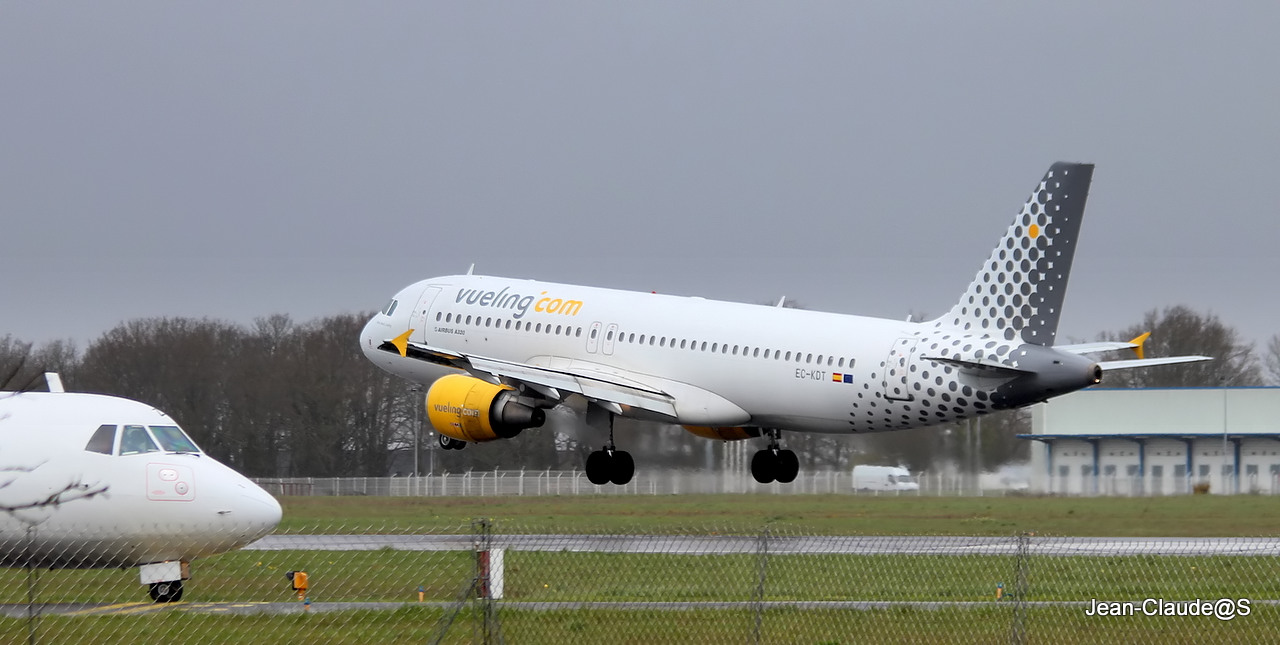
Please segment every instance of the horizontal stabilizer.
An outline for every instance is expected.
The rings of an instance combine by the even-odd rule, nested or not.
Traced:
[[[1098,365],[1103,371],[1149,367],[1163,365],[1197,362],[1213,360],[1210,356],[1179,356],[1145,359],[1139,359],[1108,361],[1099,362]]]
[[[960,368],[961,372],[980,376],[993,377],[1014,377],[1032,373],[1031,371],[1013,367],[996,362],[982,359],[972,359],[968,360],[962,359],[939,357],[921,357],[922,359],[954,366]]]

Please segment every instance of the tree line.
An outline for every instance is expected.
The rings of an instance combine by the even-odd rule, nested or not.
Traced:
[[[454,451],[435,451],[419,387],[374,367],[361,353],[356,339],[372,312],[328,316],[299,324],[286,315],[272,315],[245,326],[208,318],[161,317],[129,320],[108,331],[80,351],[68,340],[35,345],[7,335],[0,338],[0,385],[9,390],[43,389],[42,372],[59,371],[68,390],[116,395],[148,403],[171,415],[208,454],[252,477],[409,475],[414,445],[419,447],[419,473],[500,469],[579,469],[588,453],[603,440],[586,432],[578,418],[565,412],[553,413],[546,427],[527,431],[515,438]],[[983,417],[980,426],[956,425],[853,437],[786,432],[784,440],[806,469],[846,469],[854,463],[898,463],[919,471],[948,465],[962,471],[991,470],[1006,462],[1027,458],[1028,445],[1015,435],[1031,431],[1026,411],[1009,411]],[[1104,387],[1235,386],[1280,384],[1280,334],[1272,337],[1261,355],[1216,316],[1176,306],[1148,313],[1141,322],[1102,337],[1124,341],[1151,330],[1147,355],[1207,354],[1215,361],[1108,373]],[[719,465],[723,445],[691,436],[677,426],[619,420],[615,438],[645,467],[702,469]]]

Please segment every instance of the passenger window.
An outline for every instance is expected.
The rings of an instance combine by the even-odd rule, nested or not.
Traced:
[[[718,343],[713,342],[711,345],[711,351],[712,353],[716,353],[718,348]]]
[[[540,333],[542,330],[542,325],[541,323],[537,323],[535,327],[535,332]]]
[[[686,349],[687,340],[685,339],[681,339],[679,346],[681,350]]]
[[[85,448],[86,451],[95,452],[108,455],[112,454],[116,433],[116,425],[103,424],[97,429],[90,439]]]
[[[582,329],[583,328],[580,327],[576,328],[575,337],[580,337],[582,333]]]
[[[646,335],[642,334],[639,337],[639,344],[643,345],[645,342]]]
[[[562,331],[562,325],[557,325],[556,328],[555,334],[557,335],[561,335]]]
[[[442,320],[442,312],[437,312],[436,319],[437,323],[438,322]]]
[[[785,356],[785,360],[790,361],[791,359],[792,352],[788,351],[787,351]]]
[[[770,350],[765,348],[763,358],[765,359],[769,359],[770,357]]]
[[[195,453],[200,451],[194,443],[181,429],[176,426],[150,426],[152,431],[164,450],[168,452],[187,453]]]
[[[592,329],[590,334],[590,338],[592,339],[596,339],[598,334],[599,329]]]
[[[610,331],[606,333],[606,341],[613,341],[614,337],[614,332]]]
[[[142,454],[140,453],[156,452],[159,450],[154,443],[143,426],[128,425],[123,427],[120,450],[120,455]]]
[[[845,359],[842,357],[841,357],[838,362],[838,366],[843,368]]]

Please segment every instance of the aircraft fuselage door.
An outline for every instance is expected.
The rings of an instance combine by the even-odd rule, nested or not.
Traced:
[[[587,352],[592,354],[597,353],[600,341],[600,337],[602,332],[602,323],[598,322],[593,322],[590,327],[586,344],[586,348]]]
[[[409,327],[414,330],[411,339],[416,342],[426,343],[426,332],[430,322],[430,314],[435,300],[443,288],[439,286],[428,286],[415,304],[409,323]]]
[[[608,355],[612,355],[614,350],[614,345],[615,337],[618,333],[618,325],[614,323],[610,323],[606,328],[603,341],[603,354]]]
[[[919,340],[915,338],[898,338],[889,352],[885,365],[884,384],[884,394],[886,399],[893,400],[909,401],[915,399],[910,389],[910,367],[912,358]]]

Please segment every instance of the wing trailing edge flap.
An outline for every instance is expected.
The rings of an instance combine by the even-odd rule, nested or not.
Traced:
[[[675,419],[677,415],[674,398],[662,391],[615,374],[594,373],[577,366],[557,369],[480,357],[468,356],[468,360],[473,370],[490,374],[500,378],[528,384],[536,390],[546,394],[542,388],[549,388],[557,394],[576,393],[592,400],[639,408],[664,415]],[[622,409],[612,409],[616,413],[621,413]]]

